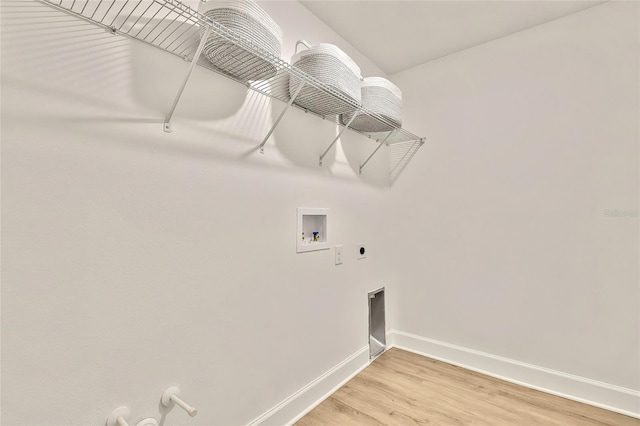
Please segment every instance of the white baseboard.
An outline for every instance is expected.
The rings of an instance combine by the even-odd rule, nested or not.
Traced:
[[[640,392],[574,375],[451,344],[395,330],[391,330],[387,335],[387,346],[412,352],[530,388],[634,417],[640,418]],[[248,426],[271,426],[292,425],[370,364],[369,349],[367,345],[268,411],[251,422]]]
[[[318,405],[361,371],[369,364],[369,348],[367,345],[325,373],[308,384],[274,407],[251,422],[248,426],[280,426],[293,424]]]
[[[634,417],[640,418],[640,392],[633,390],[537,366],[455,345],[399,331],[393,330],[388,333],[387,345],[429,357],[510,382],[573,400]]]

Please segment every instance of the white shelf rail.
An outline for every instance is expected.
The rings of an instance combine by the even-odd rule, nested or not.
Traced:
[[[303,85],[310,85],[330,95],[336,99],[394,129],[386,132],[362,132],[349,127],[351,123],[338,123],[343,127],[319,158],[319,166],[347,128],[379,143],[376,148],[359,167],[359,173],[384,144],[389,148],[389,168],[392,179],[396,178],[426,140],[402,128],[395,128],[394,124],[384,117],[354,103],[352,99],[284,61],[218,23],[176,0],[39,0],[55,8],[102,27],[111,33],[126,36],[151,45],[191,62],[190,68],[165,120],[164,130],[170,133],[172,116],[194,68],[198,65],[233,79],[257,92],[284,102],[286,106],[259,146],[261,152],[273,132],[290,107],[294,106],[324,119],[336,121],[336,116],[323,116],[298,106],[293,102]],[[243,54],[225,55],[224,51],[219,53],[218,66],[224,65],[225,72],[202,56],[201,52],[210,32],[230,42],[230,47],[242,47]],[[273,77],[259,81],[248,80],[255,68],[261,65],[267,60],[277,71]],[[289,94],[289,82],[292,77],[301,82],[293,94]]]

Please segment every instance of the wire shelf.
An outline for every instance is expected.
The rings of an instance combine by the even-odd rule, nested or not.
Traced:
[[[291,76],[330,95],[335,99],[354,108],[391,128],[396,128],[391,132],[368,132],[358,131],[347,126],[342,127],[389,146],[390,175],[398,174],[406,165],[424,143],[425,139],[395,125],[384,117],[354,103],[352,99],[284,61],[248,40],[238,36],[232,31],[177,0],[41,0],[42,2],[79,18],[100,26],[111,32],[133,38],[156,47],[237,81],[253,90],[326,119],[335,120],[336,116],[324,116],[298,106],[292,101],[289,91],[289,83]],[[203,36],[208,31],[225,39],[233,46],[242,48],[243,54],[225,55],[224,51],[218,53],[218,64],[224,65],[225,72],[201,55]],[[256,67],[263,66],[265,60],[278,71],[272,78],[259,81],[248,81]],[[337,137],[325,152],[323,157],[336,142]],[[262,147],[270,135],[271,130],[261,145]],[[169,131],[167,122],[164,129]]]

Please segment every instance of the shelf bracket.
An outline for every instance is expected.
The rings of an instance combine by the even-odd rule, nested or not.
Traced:
[[[359,168],[359,174],[361,174],[364,167],[377,152],[386,142],[392,134],[396,132],[397,129],[394,129],[388,133],[386,137],[382,140],[376,148],[363,163]]]
[[[259,146],[260,152],[262,154],[264,154],[264,146],[271,135],[275,130],[281,120],[292,105],[298,95],[305,84],[305,81],[302,81],[300,85],[291,97],[286,106],[277,118],[269,131]]]
[[[321,155],[319,158],[319,166],[322,167],[324,158],[333,147],[341,136],[344,131],[349,127],[358,114],[358,111],[356,111],[346,125],[342,128],[338,134],[333,140],[331,143]]]
[[[179,101],[182,95],[188,81],[195,67],[203,49],[206,42],[212,29],[211,25],[207,27],[201,39],[198,47],[191,61],[190,67],[187,74],[185,79],[182,84],[176,96],[172,106],[165,120],[164,125],[164,131],[168,133],[172,131],[170,122]]]

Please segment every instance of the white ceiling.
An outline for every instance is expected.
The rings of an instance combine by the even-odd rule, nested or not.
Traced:
[[[408,1],[343,1],[301,0],[302,4],[389,75],[443,56],[487,42],[582,10],[598,4],[603,1]]]

